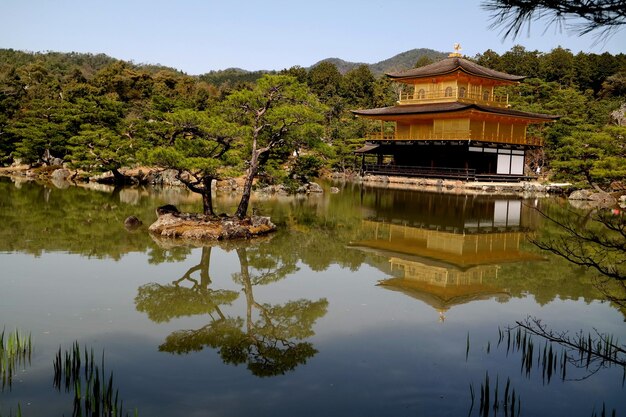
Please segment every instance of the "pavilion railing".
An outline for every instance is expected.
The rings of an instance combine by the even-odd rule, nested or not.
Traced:
[[[387,164],[363,164],[363,174],[384,175],[411,176],[417,177],[448,178],[470,180],[474,180],[476,175],[476,169],[460,168],[434,167],[406,166]]]
[[[475,169],[463,168],[435,167],[409,166],[405,166],[389,164],[363,164],[362,171],[363,174],[414,177],[452,179],[470,181],[483,181],[487,182],[496,181],[510,181],[512,182],[537,179],[533,176],[508,174],[477,174]]]
[[[399,98],[399,104],[424,104],[438,102],[457,101],[480,104],[484,104],[495,107],[508,107],[508,95],[491,94],[491,90],[485,90],[481,92],[469,91],[456,88],[450,88],[443,90],[432,91],[404,92],[400,93]]]
[[[535,146],[543,146],[543,142],[542,138],[529,136],[523,137],[506,137],[502,135],[488,134],[473,135],[470,130],[446,130],[444,131],[431,131],[422,133],[406,134],[402,134],[391,132],[374,132],[367,135],[366,139],[372,141],[411,141],[434,140],[471,140],[479,142],[504,143],[509,144]]]

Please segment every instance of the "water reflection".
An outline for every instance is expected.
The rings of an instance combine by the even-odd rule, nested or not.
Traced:
[[[519,358],[497,346],[497,330],[533,314],[558,332],[598,329],[624,340],[623,317],[593,287],[592,275],[556,257],[545,263],[539,250],[524,240],[525,232],[541,237],[552,230],[528,209],[526,200],[366,190],[347,185],[338,193],[309,198],[266,199],[255,203],[262,214],[271,216],[281,227],[269,240],[196,248],[153,242],[146,232],[127,233],[122,222],[129,215],[136,215],[149,225],[157,206],[172,202],[189,211],[200,209],[199,200],[186,202],[185,191],[131,189],[94,191],[75,188],[60,189],[28,183],[17,186],[0,178],[0,314],[7,329],[19,328],[34,332],[37,350],[33,363],[10,391],[0,392],[2,404],[33,404],[27,415],[62,415],[67,400],[51,392],[52,362],[59,347],[77,340],[104,350],[124,394],[141,415],[161,416],[210,414],[221,415],[466,415],[470,402],[468,387],[473,384],[477,396],[488,372],[493,400],[498,382],[500,398],[507,380],[523,400],[523,415],[590,415],[593,407],[624,408],[624,400],[621,368],[603,369],[602,377],[567,383],[556,377],[544,386],[539,372],[530,379],[521,374]],[[437,324],[433,307],[442,310],[450,320],[444,327]],[[555,210],[566,210],[554,200],[542,200],[538,205],[553,205]],[[279,375],[283,377],[258,378],[253,375]],[[229,203],[219,198],[215,202],[222,207]],[[346,249],[352,241],[360,249]]]
[[[427,303],[440,312],[440,321],[445,320],[445,312],[454,306],[474,301],[493,298],[504,301],[510,297],[510,291],[499,279],[500,264],[540,260],[544,258],[521,249],[526,233],[533,230],[537,220],[535,212],[520,199],[509,199],[480,196],[398,192],[377,196],[370,207],[371,213],[368,219],[363,221],[363,230],[369,232],[366,239],[354,242],[352,246],[371,251],[386,258],[387,262],[378,265],[379,269],[392,277],[378,282],[381,287],[403,293]]]
[[[179,354],[184,354],[209,347],[217,350],[224,363],[236,365],[245,364],[252,374],[261,377],[280,375],[295,369],[317,353],[313,345],[305,340],[314,335],[313,327],[316,321],[327,313],[328,302],[324,297],[315,301],[306,299],[292,300],[282,304],[262,303],[254,297],[254,286],[269,285],[284,278],[296,270],[296,263],[286,263],[267,257],[259,248],[262,244],[248,246],[248,242],[227,244],[227,249],[236,251],[240,271],[232,276],[232,280],[243,288],[239,291],[208,288],[212,282],[209,273],[212,247],[203,247],[200,262],[170,284],[166,285],[152,283],[140,286],[135,302],[138,311],[147,313],[151,320],[158,322],[168,321],[176,317],[207,314],[209,323],[197,329],[178,330],[170,334],[159,347],[160,351]],[[242,311],[224,312],[222,307],[231,305],[241,293],[245,301]],[[198,272],[199,280],[191,275]],[[192,285],[185,288],[184,283]]]

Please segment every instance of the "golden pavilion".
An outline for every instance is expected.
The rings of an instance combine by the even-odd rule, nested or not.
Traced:
[[[396,106],[352,111],[357,116],[380,121],[380,131],[371,134],[362,148],[355,152],[363,154],[362,169],[364,174],[417,176],[471,180],[518,180],[527,178],[524,170],[526,153],[530,150],[542,147],[542,139],[528,135],[527,129],[530,124],[544,123],[556,120],[558,116],[519,111],[510,108],[508,96],[499,94],[498,87],[519,84],[525,77],[503,73],[481,66],[462,57],[457,43],[455,53],[451,53],[447,59],[428,65],[402,72],[385,74],[391,79],[403,85]],[[366,155],[375,155],[375,163],[366,163]]]

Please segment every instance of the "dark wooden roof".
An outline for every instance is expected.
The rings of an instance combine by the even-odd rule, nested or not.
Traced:
[[[389,77],[397,80],[429,77],[448,74],[459,70],[472,75],[509,82],[515,82],[523,80],[525,76],[512,75],[494,70],[484,67],[465,59],[458,57],[451,57],[435,63],[421,67],[401,72],[389,73],[385,74]]]
[[[449,103],[418,104],[414,105],[398,105],[389,107],[361,110],[351,110],[354,115],[369,117],[384,116],[416,115],[454,112],[458,112],[472,109],[488,113],[533,119],[538,119],[548,121],[557,119],[561,116],[548,115],[546,114],[526,112],[505,108],[493,107],[477,104],[454,102]]]

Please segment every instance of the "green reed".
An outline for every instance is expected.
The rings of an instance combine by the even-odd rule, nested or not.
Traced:
[[[8,417],[22,417],[22,413],[20,404],[18,402],[17,410],[15,416],[12,411],[12,409],[9,413]],[[0,417],[3,417],[2,413],[1,415],[0,413]]]
[[[603,401],[602,408],[600,414],[596,413],[595,409],[593,410],[592,415],[591,417],[608,417],[609,415],[610,414],[607,414],[605,403]],[[616,417],[616,411],[617,410],[613,409],[610,415],[611,417]]]
[[[98,364],[93,350],[81,349],[79,343],[75,342],[70,350],[63,353],[60,347],[54,360],[54,378],[53,385],[58,391],[73,392],[74,396],[73,409],[73,417],[118,417],[123,416],[123,403],[119,398],[119,392],[115,387],[112,371],[107,378],[105,370],[104,351]]]
[[[497,376],[494,384],[490,380],[488,372],[486,372],[484,381],[481,384],[480,391],[478,417],[486,417],[491,414],[495,417],[499,416],[510,417],[518,417],[521,413],[521,403],[519,395],[511,386],[510,380],[508,377],[503,391],[500,390],[500,383]],[[471,405],[469,410],[468,417],[472,415],[476,393],[472,384],[470,384]]]
[[[30,365],[32,350],[32,339],[30,334],[26,335],[21,333],[17,330],[7,333],[4,328],[0,334],[0,379],[2,380],[1,387],[2,392],[7,386],[10,390],[12,386],[12,380],[17,370],[27,365]]]
[[[571,337],[564,333],[557,333],[549,329],[537,319],[528,319],[523,322],[517,322],[516,326],[499,330],[498,347],[506,342],[506,351],[507,355],[519,352],[521,360],[521,371],[526,377],[530,377],[533,369],[540,373],[544,384],[549,383],[557,375],[562,380],[568,380],[568,367],[572,366],[578,369],[583,369],[589,374],[595,373],[602,368],[614,366],[620,366],[623,370],[623,384],[626,373],[626,350],[613,335],[598,333],[579,333]]]

